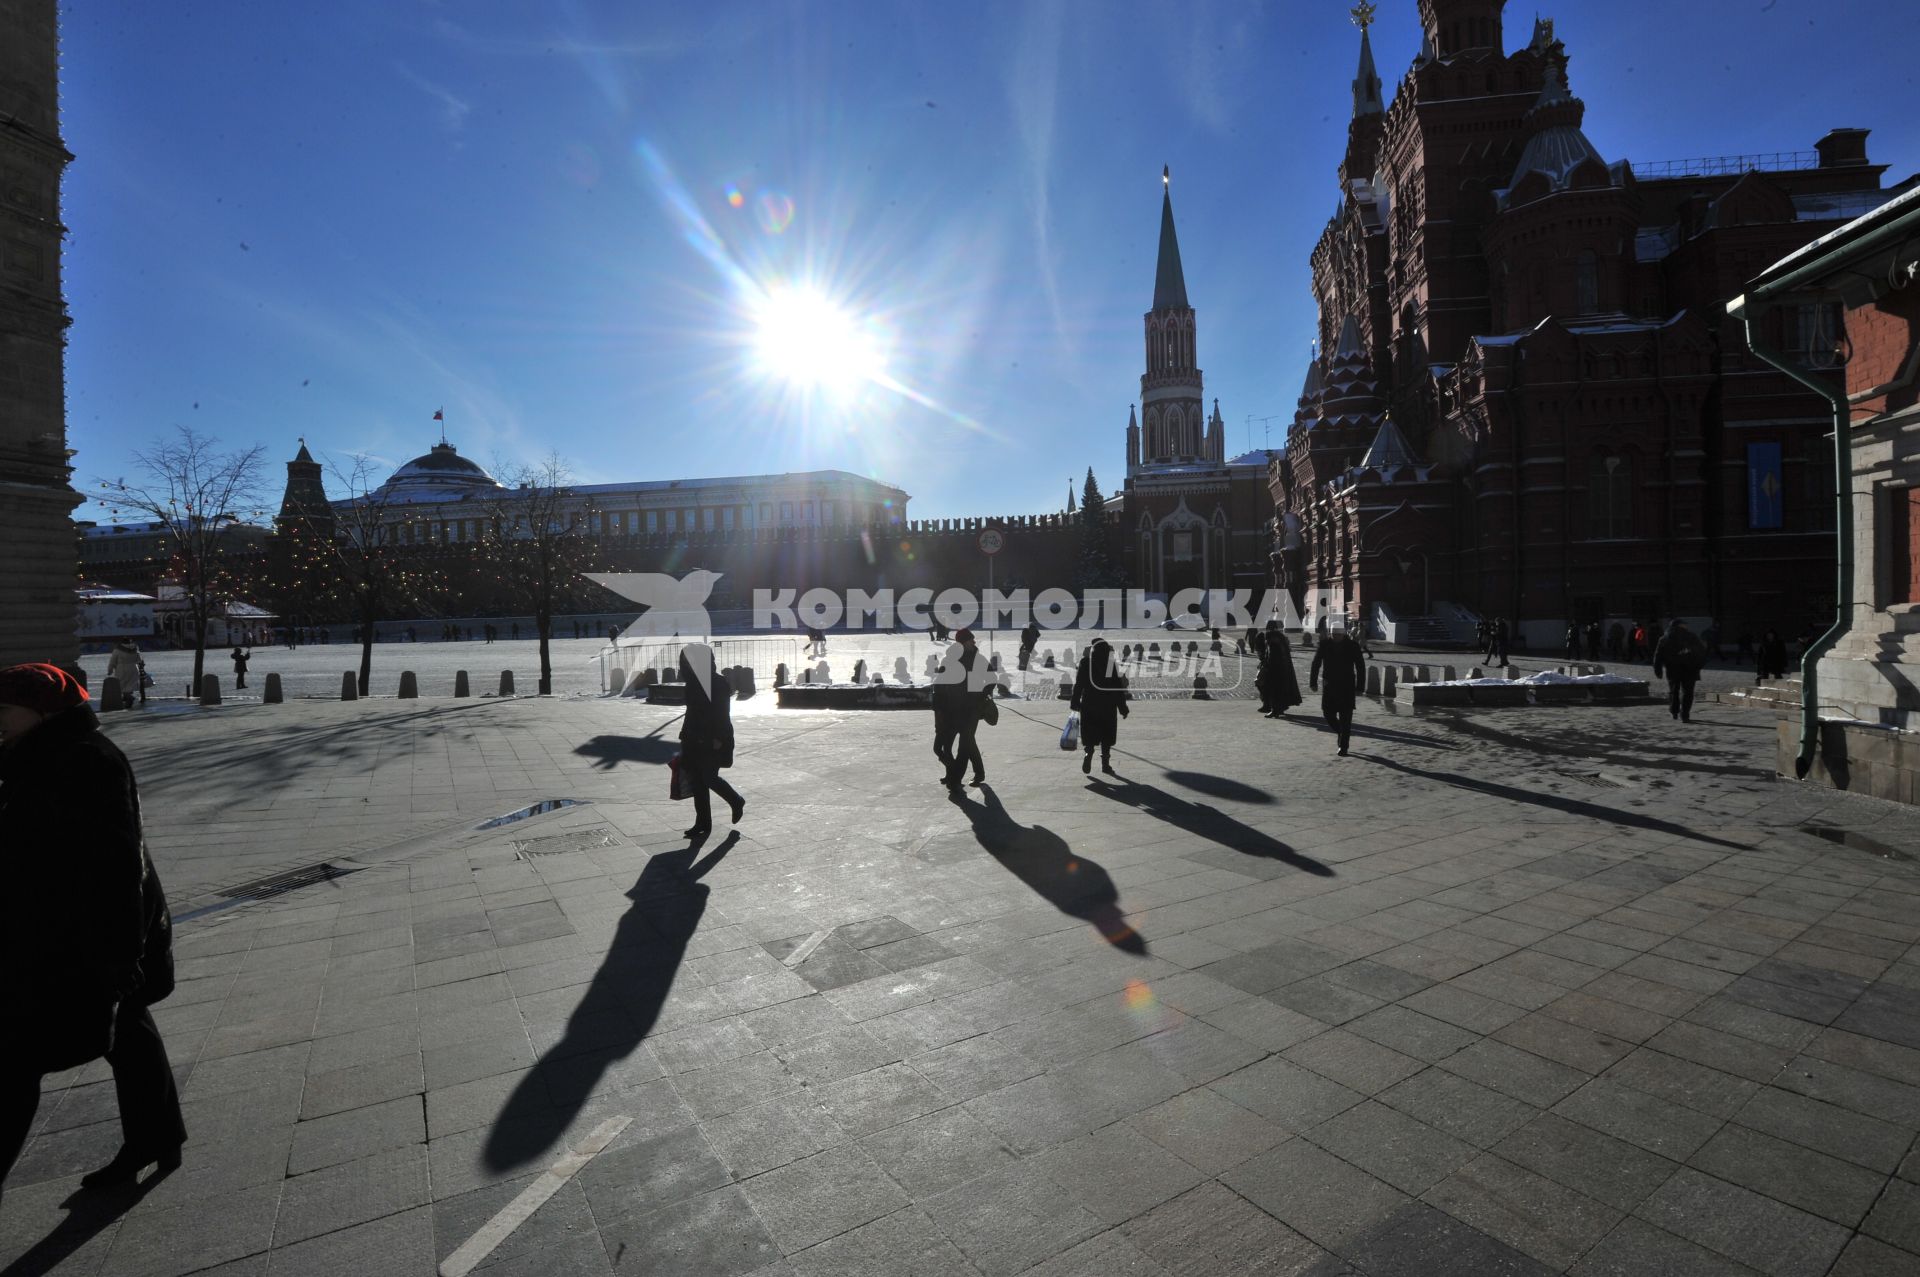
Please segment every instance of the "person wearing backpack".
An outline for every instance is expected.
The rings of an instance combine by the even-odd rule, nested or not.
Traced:
[[[1652,667],[1655,677],[1665,676],[1669,684],[1669,704],[1671,716],[1683,722],[1689,722],[1695,688],[1706,660],[1705,644],[1677,617],[1671,623],[1656,645],[1652,655]]]
[[[85,688],[63,670],[45,663],[0,668],[0,841],[9,883],[0,903],[0,947],[8,974],[0,1004],[10,1042],[0,1062],[0,1179],[12,1169],[32,1128],[43,1077],[104,1057],[112,1071],[124,1142],[110,1163],[80,1179],[86,1189],[127,1183],[156,1162],[162,1175],[180,1166],[186,1131],[167,1049],[148,1008],[174,989],[170,913],[144,845],[136,783],[126,756],[102,731]]]

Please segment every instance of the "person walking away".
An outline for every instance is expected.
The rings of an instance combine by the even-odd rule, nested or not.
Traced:
[[[948,726],[954,737],[944,780],[951,795],[957,796],[961,790],[961,779],[970,765],[973,785],[985,784],[984,765],[977,741],[977,731],[989,691],[985,668],[971,628],[961,628],[955,635],[956,652],[951,653],[941,687],[947,694]]]
[[[1348,755],[1352,718],[1360,688],[1364,685],[1364,658],[1358,645],[1346,631],[1335,631],[1327,636],[1317,647],[1310,669],[1310,689],[1320,690],[1323,716],[1337,735],[1337,755]]]
[[[1585,634],[1589,661],[1599,662],[1602,655],[1602,629],[1599,620],[1593,620],[1587,624]]]
[[[1037,623],[1030,620],[1020,633],[1021,640],[1018,657],[1018,669],[1022,672],[1028,671],[1033,653],[1041,636],[1041,630]]]
[[[235,676],[235,690],[246,688],[245,679],[250,653],[241,646],[234,646],[230,658],[233,664]]]
[[[1269,718],[1283,717],[1289,708],[1301,704],[1303,700],[1292,662],[1290,644],[1277,620],[1268,622],[1269,627],[1263,639],[1263,656],[1258,677],[1265,712]]]
[[[728,707],[732,692],[730,682],[717,670],[713,649],[705,643],[689,643],[683,647],[678,661],[680,678],[686,690],[686,707],[680,734],[681,771],[689,786],[695,807],[695,824],[684,832],[687,838],[698,838],[711,832],[711,794],[718,793],[729,805],[732,823],[738,823],[744,812],[745,800],[719,773],[734,764],[735,738]]]
[[[1081,741],[1084,752],[1082,767],[1083,775],[1091,772],[1094,749],[1099,747],[1102,773],[1114,774],[1110,761],[1110,750],[1117,741],[1118,720],[1130,714],[1125,679],[1119,672],[1113,649],[1105,636],[1097,636],[1089,645],[1078,665],[1070,699],[1070,708],[1081,713]]]
[[[1683,722],[1689,722],[1696,686],[1707,658],[1706,645],[1679,619],[1675,617],[1651,654],[1654,677],[1666,677],[1669,685],[1669,704],[1671,716]]]
[[[1565,633],[1564,647],[1566,659],[1570,661],[1578,660],[1580,653],[1580,637],[1578,625],[1570,622]]]
[[[144,847],[135,777],[124,755],[102,731],[85,689],[58,667],[29,663],[0,670],[0,847],[7,874],[0,937],[8,978],[1,996],[10,1044],[0,1064],[0,1180],[11,1170],[32,1128],[42,1077],[104,1057],[112,1071],[124,1142],[110,1163],[82,1177],[83,1188],[129,1183],[146,1166],[158,1163],[162,1173],[179,1167],[186,1130],[165,1045],[148,1008],[172,992],[171,922],[160,885]]]
[[[1787,663],[1786,645],[1775,629],[1766,630],[1758,646],[1758,672],[1760,678],[1781,678],[1785,676]]]
[[[953,683],[959,677],[961,649],[957,643],[950,646],[944,658],[934,670],[934,681],[930,697],[934,718],[934,734],[933,751],[942,768],[942,784],[946,783],[946,774],[953,757],[952,751],[957,732],[956,723],[959,706]]]
[[[107,672],[108,677],[118,678],[124,700],[131,702],[137,689],[139,702],[144,705],[146,700],[144,660],[137,645],[130,638],[121,640],[113,649]]]

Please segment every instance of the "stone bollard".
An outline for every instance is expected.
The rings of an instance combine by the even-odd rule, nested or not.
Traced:
[[[1044,656],[1043,668],[1048,669],[1052,669],[1056,668],[1056,663],[1054,653],[1052,649],[1047,649]]]
[[[99,695],[99,708],[103,713],[127,708],[123,699],[119,679],[110,675],[103,679]]]
[[[1475,680],[1485,677],[1483,670],[1480,666],[1470,667],[1467,678]]]
[[[1429,683],[1433,682],[1432,669],[1430,665],[1423,664],[1418,667],[1418,681],[1422,683]]]
[[[865,658],[857,659],[853,672],[852,681],[857,684],[864,684],[869,682],[867,674],[867,663]]]
[[[774,672],[773,685],[776,689],[788,685],[790,678],[790,673],[788,667],[785,663],[778,663]],[[931,663],[933,659],[930,655],[929,662]]]
[[[344,701],[357,700],[357,682],[355,674],[351,671],[343,672],[340,699]]]
[[[1449,665],[1442,667],[1443,677],[1442,681],[1449,682],[1457,681],[1457,676],[1456,667]]]
[[[1402,665],[1400,668],[1399,683],[1408,684],[1420,681],[1415,667],[1411,665]]]
[[[1366,675],[1366,694],[1370,696],[1377,696],[1381,694],[1381,680],[1380,667],[1376,664],[1367,666]]]
[[[466,698],[470,696],[470,685],[468,672],[464,670],[456,671],[454,694],[455,698]],[[617,674],[617,678],[624,680],[624,674]]]
[[[757,693],[757,687],[755,671],[751,666],[739,666],[734,671],[736,697],[742,700],[751,698]]]
[[[501,670],[498,693],[499,697],[509,697],[515,695],[513,674],[511,670]]]
[[[1503,666],[1503,677],[1511,681],[1518,677],[1518,673],[1516,668],[1510,664]]]
[[[283,693],[281,677],[278,672],[270,672],[266,676],[263,694],[263,704],[283,704]]]
[[[1058,686],[1057,699],[1065,701],[1070,701],[1072,697],[1072,681],[1061,680]]]
[[[418,684],[416,674],[409,670],[401,673],[397,695],[397,699],[418,699]]]
[[[1210,700],[1211,696],[1208,690],[1208,681],[1205,675],[1195,675],[1193,682],[1193,693],[1192,698],[1198,700]]]
[[[203,674],[199,699],[199,703],[204,706],[217,705],[222,703],[220,686],[218,677],[210,673]]]
[[[1390,665],[1383,668],[1381,687],[1381,696],[1386,699],[1392,699],[1395,695],[1398,679],[1396,668]]]

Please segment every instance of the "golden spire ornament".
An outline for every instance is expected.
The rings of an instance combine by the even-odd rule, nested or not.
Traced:
[[[1377,7],[1371,0],[1361,0],[1350,12],[1352,22],[1364,32],[1373,22]]]

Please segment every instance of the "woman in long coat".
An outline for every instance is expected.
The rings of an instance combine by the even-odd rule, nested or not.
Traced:
[[[105,1057],[113,1073],[124,1143],[111,1162],[81,1179],[88,1188],[132,1181],[150,1163],[166,1171],[179,1166],[186,1132],[164,1042],[147,1008],[172,992],[171,924],[164,897],[144,849],[137,792],[131,768],[122,752],[102,733],[85,689],[57,666],[32,664],[0,669],[0,848],[8,885],[0,900],[0,955],[7,973],[0,1000],[10,1044],[0,1058],[0,1178],[11,1169],[31,1129],[43,1076]]]
[[[1296,672],[1292,664],[1290,644],[1277,622],[1272,622],[1265,632],[1257,685],[1267,717],[1283,717],[1288,709],[1303,702]]]
[[[1100,748],[1102,773],[1113,774],[1109,752],[1116,742],[1119,718],[1129,714],[1127,681],[1119,672],[1113,648],[1103,635],[1092,641],[1078,665],[1069,707],[1081,713],[1081,742],[1084,751],[1082,773],[1090,773],[1095,747]]]
[[[700,642],[684,645],[679,661],[679,675],[686,688],[686,709],[680,734],[681,770],[695,804],[696,821],[684,834],[692,839],[712,832],[710,795],[717,792],[729,805],[732,822],[738,823],[744,811],[745,800],[719,773],[734,763],[735,739],[728,706],[733,690],[724,675],[716,669],[713,648]]]

